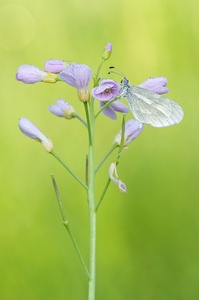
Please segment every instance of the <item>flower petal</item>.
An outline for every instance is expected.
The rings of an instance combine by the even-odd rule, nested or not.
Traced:
[[[45,79],[46,75],[46,73],[42,71],[37,67],[29,65],[21,65],[18,69],[18,71],[16,75],[16,79],[19,81],[21,81],[26,84],[31,84],[42,81]]]
[[[124,141],[124,146],[128,145],[131,141],[135,139],[142,131],[144,127],[143,124],[138,121],[134,119],[129,119],[125,124]],[[120,130],[120,131],[116,137],[115,138],[113,144],[117,144],[120,145],[121,143],[122,130]]]
[[[122,182],[118,177],[116,166],[116,163],[112,163],[109,168],[109,176],[112,181],[117,185],[118,185],[119,190],[123,192],[127,192],[127,189],[125,183]]]
[[[117,119],[117,116],[114,109],[110,106],[112,105],[109,106],[104,108],[102,112],[102,113],[113,120]],[[100,107],[103,107],[104,103],[105,102],[100,102]]]
[[[60,74],[60,78],[68,84],[75,87],[75,88],[79,90],[84,89],[86,90],[87,89],[92,75],[92,71],[87,65],[83,64],[72,63],[63,70]]]
[[[114,110],[118,112],[125,113],[125,114],[129,112],[129,108],[124,104],[118,100],[114,101],[111,105],[111,106]]]
[[[50,59],[51,60],[47,60],[45,63],[45,70],[46,72],[59,73],[67,66],[67,62],[60,60],[56,59],[58,60],[54,60]]]
[[[138,85],[138,86],[143,88],[148,89],[148,90],[158,94],[164,94],[169,92],[169,89],[166,87],[167,83],[168,83],[166,78],[164,77],[157,77],[153,78],[149,78],[142,83],[143,84]]]
[[[106,47],[105,45],[105,50],[111,52],[112,52],[112,43],[108,42],[110,43],[107,43]]]

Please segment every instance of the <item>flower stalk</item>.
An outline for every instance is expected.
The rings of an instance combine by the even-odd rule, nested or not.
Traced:
[[[55,180],[53,174],[51,177],[63,222],[77,254],[84,269],[88,280],[88,300],[95,300],[96,288],[96,236],[97,214],[111,182],[115,184],[120,192],[128,192],[125,183],[120,180],[117,169],[121,156],[127,147],[143,130],[145,124],[150,124],[155,127],[165,127],[179,123],[183,117],[183,112],[178,104],[160,95],[168,92],[167,83],[167,79],[163,77],[150,78],[146,80],[138,86],[132,86],[124,76],[121,84],[111,79],[105,79],[100,77],[100,72],[103,65],[110,57],[112,52],[112,44],[108,43],[105,47],[97,72],[93,75],[91,68],[86,65],[57,59],[55,60],[47,60],[43,71],[33,65],[24,65],[20,66],[16,75],[16,79],[26,84],[32,84],[40,82],[51,83],[61,82],[69,85],[75,88],[77,92],[77,100],[84,104],[85,116],[83,118],[77,113],[75,109],[69,102],[62,99],[58,99],[55,104],[49,106],[49,111],[54,115],[63,119],[67,122],[76,118],[82,123],[87,131],[88,137],[88,151],[86,154],[86,177],[85,182],[80,179],[59,156],[55,153],[51,139],[46,136],[39,128],[26,118],[19,119],[19,127],[22,133],[28,137],[39,142],[42,145],[46,152],[51,154],[71,175],[86,191],[89,215],[89,267],[85,262],[69,225],[69,222],[64,211],[63,203]],[[96,167],[95,164],[95,150],[94,146],[95,138],[95,125],[97,118],[101,112],[106,116],[113,120],[117,119],[117,112],[122,113],[123,117],[121,129],[113,141],[112,147],[104,156]],[[113,153],[116,148],[119,149],[115,157],[108,169],[108,178],[98,200],[95,199],[95,179],[99,170]],[[135,117],[125,122],[125,115],[129,112],[129,108],[119,100],[125,97]],[[93,90],[89,90],[90,81],[93,76]],[[96,114],[94,107],[96,101],[100,106]]]
[[[82,265],[89,280],[90,278],[90,276],[84,260],[82,256],[76,241],[73,234],[72,233],[71,228],[70,230],[69,222],[64,211],[63,203],[59,192],[57,184],[53,175],[52,173],[51,176],[52,182],[58,203],[59,207],[63,222],[63,224],[67,231],[74,247]]]
[[[94,155],[94,130],[95,126],[94,107],[94,102],[92,98],[89,103],[90,109],[88,115],[88,106],[87,102],[84,104],[86,109],[85,108],[86,113],[88,128],[88,137],[89,141],[88,150],[88,196],[89,216],[90,238],[90,248],[89,271],[90,277],[88,291],[88,300],[95,300],[96,275],[96,222],[95,199],[95,178]]]
[[[117,146],[115,143],[103,158],[101,161],[95,169],[95,173],[97,173],[100,168],[104,163],[106,160],[112,153],[117,147]]]
[[[87,190],[88,188],[86,184],[73,172],[61,158],[53,151],[51,151],[51,153],[61,164],[77,181]]]

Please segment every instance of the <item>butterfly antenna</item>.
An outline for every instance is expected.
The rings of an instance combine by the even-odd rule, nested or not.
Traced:
[[[125,77],[125,76],[120,70],[113,66],[110,66],[109,69],[114,69],[117,71],[109,71],[108,74],[116,74],[120,76]]]

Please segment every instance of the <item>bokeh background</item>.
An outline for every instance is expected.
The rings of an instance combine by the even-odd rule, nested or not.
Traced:
[[[113,42],[113,52],[111,58],[103,67],[102,76],[107,77],[108,67],[113,65],[120,69],[135,86],[149,77],[167,76],[170,90],[169,96],[183,107],[185,115],[182,123],[177,126],[161,129],[146,126],[143,132],[129,147],[122,157],[118,170],[121,179],[127,184],[128,194],[121,194],[115,185],[111,185],[98,214],[97,243],[97,299],[110,300],[152,300],[199,300],[199,136],[198,131],[199,91],[199,9],[198,0],[144,0],[138,1],[92,0],[58,0],[54,1],[0,0],[0,97],[1,101],[0,120],[1,159],[0,166],[0,299],[5,300],[41,299],[58,300],[66,299],[75,300],[87,299],[87,280],[62,222],[50,177],[51,172],[56,177],[70,224],[84,256],[88,263],[88,216],[86,196],[84,191],[53,157],[46,153],[39,144],[23,136],[18,128],[18,118],[23,116],[28,118],[53,140],[55,150],[82,179],[85,174],[85,156],[87,152],[87,136],[82,125],[77,120],[67,121],[49,114],[47,107],[59,98],[70,101],[80,115],[85,114],[82,105],[77,99],[75,89],[59,82],[55,85],[43,84],[25,85],[15,80],[16,69],[23,63],[35,65],[42,69],[45,61],[50,58],[76,61],[87,64],[96,72],[106,42]],[[98,120],[96,130],[96,164],[110,148],[113,140],[120,128],[122,116],[113,121],[101,115]],[[98,198],[107,178],[108,166],[115,159],[112,155],[98,174],[96,194]]]

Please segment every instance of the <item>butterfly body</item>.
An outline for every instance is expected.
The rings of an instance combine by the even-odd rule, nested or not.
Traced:
[[[153,92],[147,89],[137,86],[132,86],[125,77],[122,81],[122,90],[120,96],[126,99],[131,110],[134,116],[139,122],[152,125],[154,127],[164,127],[173,125],[179,123],[182,119],[184,115],[182,108],[178,104],[164,96]]]

